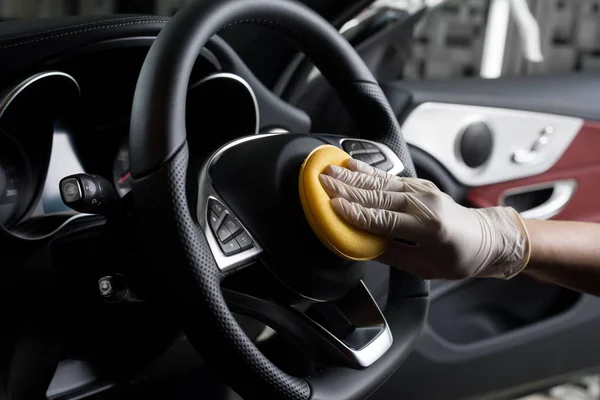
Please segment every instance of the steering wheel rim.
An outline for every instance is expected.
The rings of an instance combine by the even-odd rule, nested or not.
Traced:
[[[389,325],[395,329],[393,347],[380,359],[362,372],[343,367],[330,367],[308,378],[290,376],[271,363],[242,331],[227,306],[220,289],[220,282],[223,276],[216,264],[205,236],[188,201],[188,186],[195,176],[188,173],[189,154],[186,140],[185,113],[186,94],[192,69],[198,54],[212,36],[229,26],[241,23],[252,23],[271,27],[289,36],[313,61],[332,85],[355,120],[360,132],[369,139],[386,145],[397,154],[404,164],[404,176],[415,176],[414,168],[398,123],[384,95],[368,68],[347,41],[327,22],[307,7],[285,0],[205,0],[190,3],[179,12],[160,33],[147,56],[139,76],[134,98],[130,131],[131,169],[134,180],[132,193],[134,210],[142,232],[148,241],[147,252],[160,267],[155,273],[161,277],[161,291],[156,295],[176,313],[192,343],[204,358],[219,369],[227,382],[242,395],[249,397],[278,397],[290,399],[337,399],[365,397],[382,384],[398,367],[423,325],[427,310],[428,283],[422,280],[397,271],[391,274],[389,307],[385,310]],[[169,270],[168,265],[178,266]]]

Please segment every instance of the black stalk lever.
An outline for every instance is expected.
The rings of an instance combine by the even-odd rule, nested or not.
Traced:
[[[107,215],[113,209],[119,198],[111,182],[100,176],[88,174],[75,174],[62,179],[59,184],[60,192],[63,202],[68,206],[78,212]]]

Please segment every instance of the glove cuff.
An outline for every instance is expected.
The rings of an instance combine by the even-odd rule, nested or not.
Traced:
[[[510,279],[522,272],[529,262],[531,251],[531,246],[528,232],[521,218],[516,210],[511,207],[495,207],[475,210],[482,225],[482,229],[485,233],[485,239],[488,255],[484,264],[480,267],[475,275],[477,277],[483,277],[505,279]]]
[[[514,208],[510,207],[505,207],[506,210],[513,215],[513,219],[516,225],[520,228],[522,236],[520,239],[521,243],[518,244],[519,247],[524,248],[524,255],[522,259],[522,265],[514,270],[511,274],[505,277],[504,279],[510,279],[521,273],[527,266],[529,262],[531,255],[531,242],[530,238],[529,233],[523,220],[518,212]]]

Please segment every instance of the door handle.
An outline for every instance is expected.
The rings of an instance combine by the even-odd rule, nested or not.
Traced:
[[[564,208],[574,195],[577,187],[577,181],[570,179],[522,187],[508,190],[503,193],[500,200],[500,204],[507,206],[511,206],[517,210],[523,218],[536,219],[548,219],[558,214]]]
[[[528,148],[519,148],[514,151],[512,155],[512,161],[517,164],[525,165],[526,164],[530,164],[536,160],[542,151],[549,143],[554,133],[554,129],[553,126],[547,126],[540,132],[539,136],[532,145]]]

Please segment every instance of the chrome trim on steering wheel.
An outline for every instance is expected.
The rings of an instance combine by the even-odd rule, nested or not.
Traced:
[[[248,141],[261,139],[271,136],[280,135],[275,133],[273,134],[263,134],[244,137],[233,141],[223,146],[213,154],[207,162],[202,167],[199,174],[198,197],[196,212],[197,220],[201,226],[212,252],[219,269],[223,272],[227,272],[235,270],[248,264],[258,259],[263,250],[260,245],[252,236],[250,232],[247,232],[254,242],[254,247],[240,253],[230,256],[226,256],[221,249],[217,240],[210,228],[207,211],[208,209],[208,203],[211,198],[215,199],[227,206],[227,202],[219,197],[214,188],[208,172],[213,163],[217,161],[225,151],[235,146]],[[236,218],[235,214],[229,208],[229,213]]]
[[[367,326],[361,326],[356,321],[352,321],[352,314],[345,317],[356,325],[354,332],[344,339],[340,339],[329,330],[307,316],[307,318],[319,332],[325,336],[344,355],[351,366],[361,368],[365,368],[369,366],[379,359],[393,344],[393,336],[386,320],[375,300],[362,280],[360,284],[346,295],[353,298],[355,302],[362,304],[359,320],[367,320],[373,325]],[[349,338],[349,337],[355,334],[361,338],[351,344]],[[367,331],[367,334],[358,334],[358,330]],[[368,317],[363,316],[365,313],[373,313]],[[369,336],[370,331],[374,333]]]

